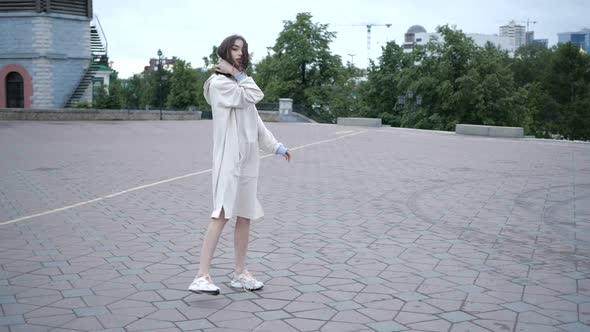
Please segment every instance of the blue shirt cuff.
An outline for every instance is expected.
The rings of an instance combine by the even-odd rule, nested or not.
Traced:
[[[285,156],[286,153],[288,149],[284,146],[281,144],[277,150],[276,153],[278,155]]]
[[[241,81],[249,77],[248,76],[245,72],[239,72],[235,77],[237,81]]]

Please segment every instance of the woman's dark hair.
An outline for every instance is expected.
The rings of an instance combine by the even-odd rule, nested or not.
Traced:
[[[243,36],[237,35],[231,35],[223,40],[217,50],[217,53],[219,57],[228,62],[241,71],[245,71],[249,65],[249,58],[248,45],[246,41]],[[242,51],[241,63],[236,64],[232,58],[231,53],[232,48],[234,43],[237,39],[241,39],[244,45]]]

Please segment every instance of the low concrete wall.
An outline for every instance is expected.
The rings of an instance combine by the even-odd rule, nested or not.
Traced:
[[[489,131],[489,136],[494,137],[500,137],[519,138],[523,138],[524,136],[524,129],[520,127],[491,127]]]
[[[258,111],[259,115],[264,122],[280,122],[279,116],[279,112],[277,111],[260,111],[261,110]]]
[[[312,119],[307,117],[302,114],[295,112],[291,112],[291,116],[292,116],[299,119],[295,122],[302,122],[313,123],[317,123],[316,121]]]
[[[338,117],[337,120],[337,124],[339,125],[350,126],[361,126],[376,127],[380,127],[382,126],[382,122],[380,118],[364,118],[344,117]]]
[[[458,134],[469,135],[484,136],[495,137],[518,138],[524,138],[524,132],[523,128],[519,127],[511,127],[493,126],[477,125],[461,124],[457,124],[455,132]]]
[[[91,121],[118,120],[160,120],[160,110],[107,110],[85,109],[0,109],[0,120],[29,120],[52,121],[78,121],[82,120]],[[201,111],[162,111],[162,120],[201,120]]]

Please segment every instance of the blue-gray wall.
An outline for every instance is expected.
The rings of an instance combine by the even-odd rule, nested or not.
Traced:
[[[586,53],[590,52],[590,29],[584,29],[578,32],[570,32],[558,33],[558,43],[564,43],[571,42],[579,47],[583,48]]]
[[[90,40],[90,20],[85,17],[69,15],[38,13],[0,13],[0,69],[4,66],[10,64],[17,64],[26,68],[33,80],[33,87],[32,108],[59,108],[63,107],[83,76],[91,61]]]

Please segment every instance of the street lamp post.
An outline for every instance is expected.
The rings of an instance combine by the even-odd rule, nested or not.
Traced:
[[[354,67],[354,56],[356,56],[356,54],[346,54],[351,57],[351,67]]]
[[[398,98],[398,108],[400,112],[402,112],[404,108],[405,100],[405,96],[401,95],[399,95]]]
[[[410,112],[413,111],[412,104],[412,100],[414,96],[414,92],[411,90],[410,89],[407,93],[407,97],[406,101]]]
[[[159,98],[160,120],[162,120],[163,97],[162,94],[162,67],[163,53],[160,48],[157,53],[158,57],[158,63],[159,83]]]

